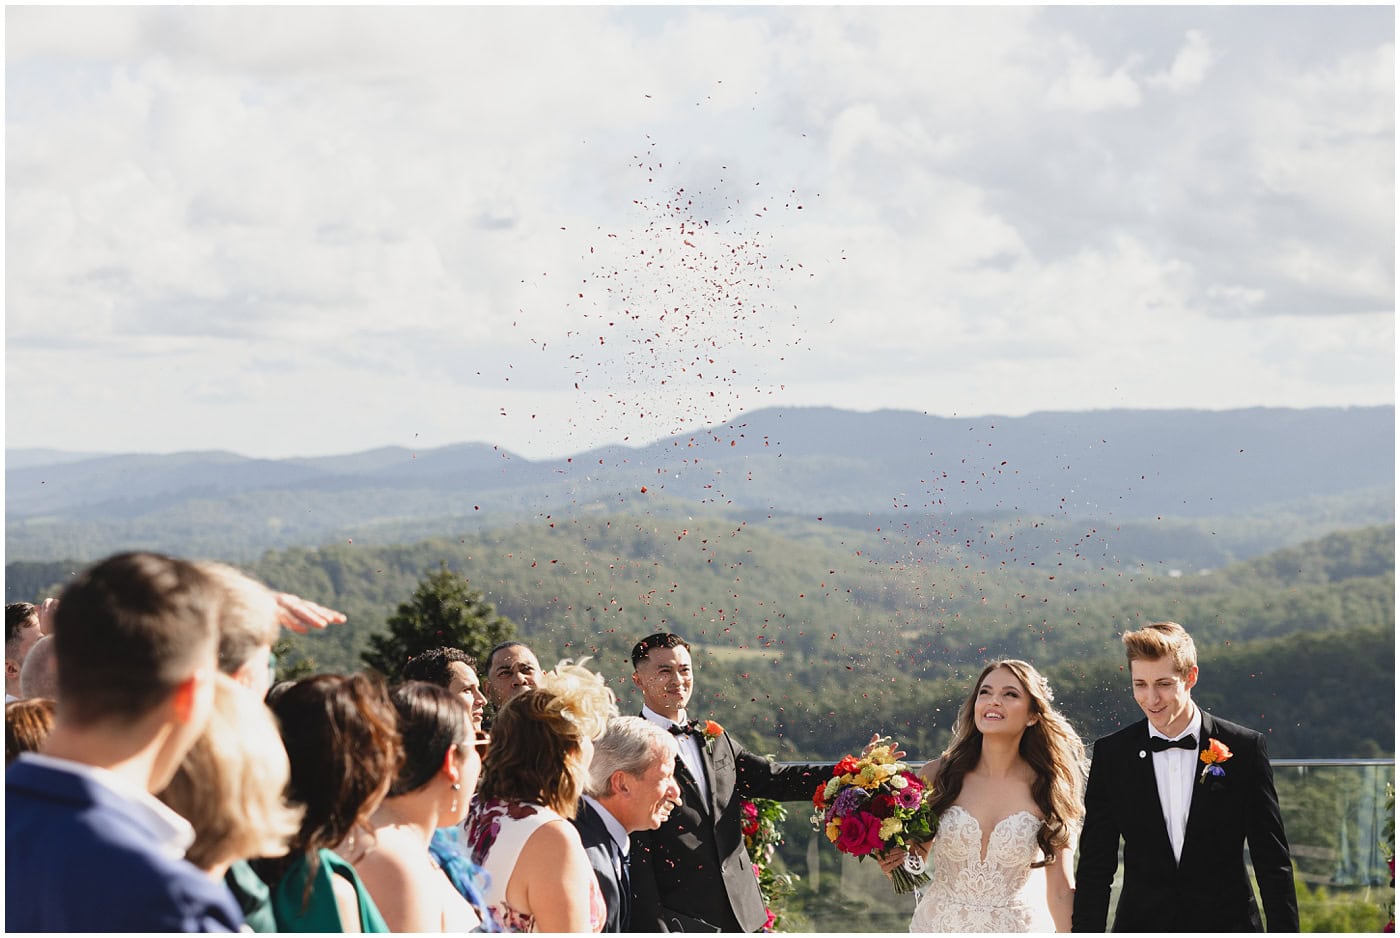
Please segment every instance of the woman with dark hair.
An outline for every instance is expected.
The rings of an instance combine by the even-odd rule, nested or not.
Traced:
[[[593,739],[601,736],[618,709],[602,677],[567,661],[541,676],[538,687],[515,696],[500,709],[493,726],[493,739],[484,761],[482,781],[465,826],[472,860],[490,875],[486,899],[498,922],[509,931],[581,932],[600,931],[606,921],[606,906],[577,830],[570,822],[586,785]]]
[[[985,666],[957,715],[951,747],[921,771],[933,790],[933,809],[940,823],[932,845],[933,879],[914,911],[911,932],[1025,932],[1035,930],[1070,931],[1074,891],[1071,866],[1078,830],[1082,822],[1085,749],[1077,733],[1052,705],[1053,694],[1045,678],[1025,660],[1003,659]],[[1045,903],[1041,904],[1029,894],[1032,872],[1044,870]],[[895,850],[880,863],[887,872],[905,856]]]
[[[277,693],[270,704],[280,722],[283,740],[291,763],[290,798],[306,807],[305,815],[285,857],[256,864],[260,874],[273,886],[273,906],[279,931],[322,932],[388,932],[386,923],[351,865],[363,856],[372,838],[368,821],[383,799],[404,760],[395,711],[382,682],[362,674],[343,675],[323,674],[301,680]]]
[[[483,919],[457,890],[429,849],[436,828],[459,825],[465,816],[481,770],[468,705],[457,695],[427,682],[412,681],[392,689],[391,696],[406,757],[385,799],[371,817],[372,843],[355,866],[392,932],[461,932],[479,929]]]

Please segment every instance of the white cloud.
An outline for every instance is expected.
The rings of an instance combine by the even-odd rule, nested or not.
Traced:
[[[1188,30],[1185,44],[1176,55],[1169,69],[1165,73],[1149,76],[1146,80],[1149,85],[1161,87],[1172,93],[1180,93],[1193,90],[1199,86],[1216,62],[1218,57],[1207,36],[1198,30]]]
[[[1072,42],[1068,42],[1062,72],[1051,81],[1045,93],[1046,104],[1052,109],[1086,112],[1136,108],[1143,99],[1137,82],[1129,73],[1137,62],[1132,58],[1109,73],[1092,52]]]
[[[1109,9],[1100,14],[1023,8],[604,8],[22,7],[7,17],[7,303],[11,444],[116,448],[125,435],[149,448],[221,445],[256,453],[350,450],[421,433],[443,443],[479,437],[534,451],[668,432],[678,414],[709,421],[748,406],[797,402],[1013,412],[1042,407],[1221,405],[1232,403],[1374,402],[1393,397],[1393,351],[1360,346],[1393,331],[1393,42],[1365,25],[1390,23],[1385,10]],[[682,185],[691,216],[712,223],[698,255],[721,260],[725,243],[761,245],[767,259],[740,288],[748,318],[707,307],[682,334],[648,321],[663,338],[644,350],[626,337],[599,346],[608,286],[699,297],[705,279],[690,267],[644,268],[641,250],[675,245],[661,206]],[[689,367],[697,342],[715,351],[723,381],[705,385]],[[1190,383],[1138,385],[1155,360],[1191,375]],[[180,417],[132,429],[129,415],[164,403]],[[64,373],[61,386],[18,380],[35,364]],[[1332,319],[1355,326],[1330,344],[1316,341]],[[660,413],[641,421],[623,397]],[[1096,378],[1125,390],[1107,401]],[[1251,324],[1268,344],[1247,349]]]

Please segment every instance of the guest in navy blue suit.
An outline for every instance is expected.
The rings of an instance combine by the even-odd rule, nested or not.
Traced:
[[[631,932],[630,833],[656,829],[669,818],[672,809],[680,803],[680,790],[673,773],[678,747],[670,733],[639,717],[617,717],[610,720],[605,734],[594,742],[594,753],[589,768],[589,783],[574,821],[608,909],[604,932]]]
[[[210,718],[216,665],[218,589],[207,574],[185,561],[150,553],[117,554],[84,571],[62,594],[53,628],[60,696],[53,730],[39,754],[23,754],[6,774],[6,929],[15,932],[237,932],[243,919],[229,891],[182,858],[194,834],[187,822],[152,796],[167,785],[180,762]]]

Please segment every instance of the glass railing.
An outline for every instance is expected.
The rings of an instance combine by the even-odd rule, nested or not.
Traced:
[[[1388,866],[1380,845],[1386,810],[1385,786],[1395,780],[1394,759],[1350,759],[1342,760],[1273,760],[1277,790],[1296,870],[1303,931],[1379,931],[1385,922],[1383,909],[1393,896]],[[916,897],[896,894],[873,860],[863,861],[841,854],[809,824],[811,806],[791,802],[775,864],[796,876],[779,930],[798,932],[906,932]],[[1119,883],[1115,882],[1111,905],[1116,902]]]

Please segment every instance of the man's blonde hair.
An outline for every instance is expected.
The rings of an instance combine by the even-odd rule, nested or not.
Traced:
[[[280,635],[279,611],[275,595],[270,589],[233,567],[218,562],[202,561],[195,564],[216,582],[219,588],[217,620],[219,629],[218,666],[223,673],[232,674],[244,665],[260,647],[272,645]]]
[[[1129,665],[1135,660],[1156,661],[1166,657],[1171,658],[1175,672],[1184,675],[1197,665],[1197,656],[1194,641],[1182,626],[1175,622],[1165,621],[1150,624],[1138,630],[1125,633],[1122,637]]]

